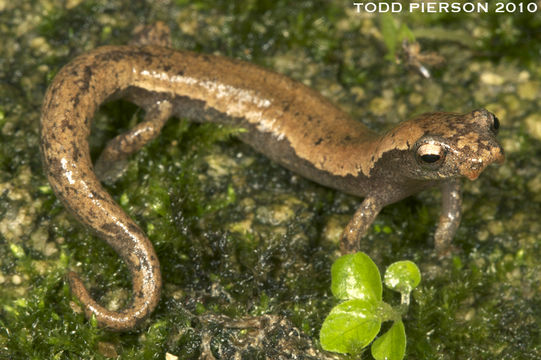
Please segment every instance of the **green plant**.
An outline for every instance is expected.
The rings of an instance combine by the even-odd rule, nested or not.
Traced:
[[[380,27],[384,42],[388,52],[385,57],[385,58],[389,60],[394,61],[396,57],[396,53],[399,49],[402,42],[406,40],[411,43],[415,42],[415,37],[413,33],[406,24],[403,23],[398,27],[393,16],[387,13],[383,13],[380,17]]]
[[[422,277],[418,268],[412,261],[401,261],[391,264],[385,272],[384,283],[388,288],[400,292],[402,296],[400,305],[394,307],[382,301],[382,283],[379,271],[377,267],[367,254],[361,252],[345,255],[337,259],[333,265],[331,271],[332,280],[331,289],[335,297],[343,301],[333,308],[323,323],[320,333],[320,341],[323,349],[344,354],[359,354],[363,348],[369,345],[379,332],[383,321],[393,321],[391,328],[372,343],[371,349],[372,355],[375,359],[398,360],[404,358],[406,345],[406,337],[402,317],[409,304],[409,294],[419,283]]]

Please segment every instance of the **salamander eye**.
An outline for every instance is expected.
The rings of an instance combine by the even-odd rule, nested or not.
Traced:
[[[500,126],[500,122],[498,118],[493,114],[492,113],[493,117],[492,129],[497,133]]]
[[[441,157],[440,155],[432,154],[424,154],[426,155],[421,155],[421,160],[427,163],[434,163],[438,161]]]
[[[441,145],[433,143],[426,143],[420,145],[417,149],[416,153],[418,162],[421,164],[432,166],[436,166],[441,164],[445,158],[445,150]]]

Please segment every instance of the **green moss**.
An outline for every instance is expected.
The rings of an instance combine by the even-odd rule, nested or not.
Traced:
[[[3,57],[0,61],[0,315],[0,358],[20,359],[83,358],[163,358],[168,351],[182,359],[197,359],[205,346],[229,359],[238,352],[245,358],[274,358],[288,352],[303,358],[324,358],[316,341],[323,319],[335,303],[330,296],[330,265],[337,256],[336,229],[345,226],[359,200],[324,188],[289,173],[234,139],[235,129],[170,120],[163,134],[130,160],[125,176],[107,189],[148,233],[159,255],[165,284],[159,308],[141,328],[126,334],[108,333],[84,318],[63,277],[69,268],[78,272],[101,304],[120,307],[131,299],[129,272],[111,249],[78,225],[55,198],[43,174],[38,153],[38,126],[40,106],[47,85],[60,67],[81,52],[105,44],[129,42],[131,30],[141,22],[165,21],[172,29],[174,47],[205,52],[215,52],[265,65],[310,85],[378,131],[414,114],[434,110],[466,111],[485,105],[497,113],[503,125],[500,137],[508,152],[505,166],[488,169],[477,181],[465,183],[463,222],[455,240],[457,252],[452,262],[435,262],[431,242],[439,208],[439,192],[429,191],[384,209],[362,247],[382,267],[406,257],[420,265],[424,281],[414,294],[406,325],[409,358],[541,358],[539,284],[541,275],[538,215],[541,211],[538,190],[541,146],[534,131],[541,98],[534,93],[540,85],[538,16],[497,16],[493,14],[398,16],[394,19],[405,23],[422,43],[422,51],[435,52],[447,60],[438,67],[429,67],[433,79],[426,80],[402,64],[383,60],[386,53],[377,18],[356,14],[349,4],[333,1],[175,1],[171,2],[95,1],[49,1],[1,3],[0,30]],[[92,156],[97,156],[107,140],[141,120],[142,110],[119,100],[104,106],[96,118],[91,139]],[[460,33],[466,31],[473,40],[462,42]]]

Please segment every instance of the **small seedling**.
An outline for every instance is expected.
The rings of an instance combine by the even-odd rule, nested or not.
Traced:
[[[320,333],[320,342],[324,350],[345,354],[358,354],[373,341],[380,330],[383,321],[393,321],[391,328],[372,343],[371,350],[372,356],[377,360],[400,360],[404,358],[406,345],[406,337],[402,317],[409,304],[409,296],[412,290],[419,284],[421,277],[418,267],[412,261],[401,261],[393,263],[387,268],[384,278],[384,283],[389,288],[402,294],[401,305],[394,307],[382,301],[382,282],[378,268],[366,254],[361,252],[343,256],[336,260],[331,269],[332,282],[331,289],[334,296],[343,301],[333,308],[323,323]]]
[[[413,33],[406,24],[401,24],[400,27],[397,26],[394,17],[388,13],[383,13],[380,17],[380,27],[384,42],[387,49],[387,53],[385,57],[387,60],[396,61],[396,54],[400,47],[404,40],[410,43],[415,42],[415,37]]]

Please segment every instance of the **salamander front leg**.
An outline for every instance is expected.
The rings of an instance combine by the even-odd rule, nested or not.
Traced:
[[[133,153],[141,149],[144,145],[158,136],[166,122],[171,117],[172,111],[172,105],[169,101],[165,100],[157,103],[147,110],[144,121],[138,124],[128,131],[110,140],[96,162],[94,167],[96,174],[101,181],[108,183],[112,183],[120,177],[126,168],[128,157]]]
[[[383,206],[376,198],[370,197],[366,197],[363,201],[342,233],[340,247],[342,254],[352,253],[358,251],[359,251],[360,239],[364,236]]]
[[[451,250],[451,242],[460,223],[461,217],[461,208],[462,200],[460,183],[458,179],[452,179],[442,184],[442,208],[438,225],[435,234],[435,248],[439,257],[447,256]]]

